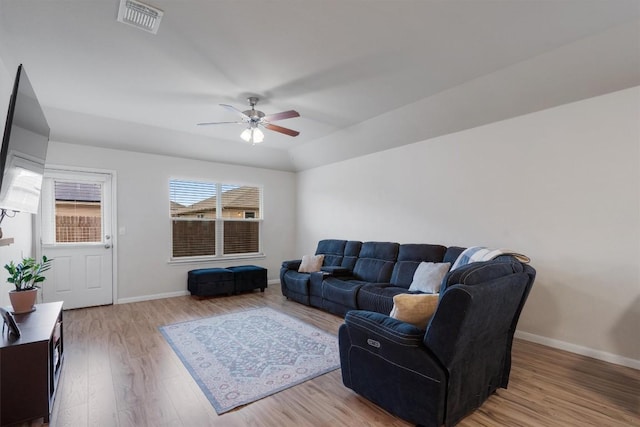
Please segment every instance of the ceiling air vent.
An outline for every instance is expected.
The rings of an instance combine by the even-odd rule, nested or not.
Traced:
[[[160,22],[164,13],[159,9],[141,2],[132,0],[120,0],[120,4],[117,21],[133,26],[151,33],[156,34],[158,30]]]

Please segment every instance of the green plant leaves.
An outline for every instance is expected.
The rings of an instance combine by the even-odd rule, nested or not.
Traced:
[[[15,287],[16,291],[28,290],[40,287],[36,284],[44,282],[46,278],[41,274],[50,269],[53,259],[43,256],[41,262],[37,262],[34,258],[25,258],[19,263],[16,265],[12,260],[9,264],[5,264],[4,267],[8,272],[10,276],[7,278],[7,282],[13,284]]]

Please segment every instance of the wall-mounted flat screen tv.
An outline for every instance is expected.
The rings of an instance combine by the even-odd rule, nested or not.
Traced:
[[[0,154],[0,208],[13,211],[37,213],[39,204],[50,130],[48,124],[23,66],[21,64],[18,68],[9,105]]]

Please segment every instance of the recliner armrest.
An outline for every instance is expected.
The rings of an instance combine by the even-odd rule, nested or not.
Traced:
[[[345,322],[340,328],[339,333],[341,360],[349,364],[347,370],[356,369],[352,364],[362,364],[363,358],[369,358],[364,354],[375,355],[374,359],[382,363],[389,363],[400,368],[403,372],[415,372],[429,383],[444,383],[446,374],[442,365],[429,349],[423,343],[425,331],[409,324],[379,313],[360,310],[353,310],[346,313]],[[346,385],[350,388],[351,380],[347,379]]]
[[[291,270],[298,270],[302,261],[303,260],[297,259],[299,260],[293,260],[283,261],[282,264],[282,268],[288,269]]]
[[[364,332],[368,337],[365,344],[374,347],[379,347],[380,343],[373,338],[377,337],[383,338],[391,342],[406,347],[423,347],[423,339],[426,332],[414,326],[383,314],[369,311],[359,310],[353,310],[346,313],[345,322],[348,328],[353,328]]]

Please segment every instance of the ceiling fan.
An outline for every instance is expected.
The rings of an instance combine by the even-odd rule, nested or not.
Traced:
[[[278,113],[267,115],[261,111],[254,109],[259,100],[259,97],[249,97],[248,100],[251,109],[245,111],[241,111],[231,105],[223,104],[219,104],[223,107],[231,111],[238,113],[241,117],[241,121],[212,122],[198,123],[198,125],[237,124],[247,124],[248,126],[240,135],[243,140],[255,144],[263,141],[264,135],[260,128],[261,127],[277,132],[294,137],[299,135],[298,131],[272,124],[271,122],[301,116],[296,110],[290,110]]]

